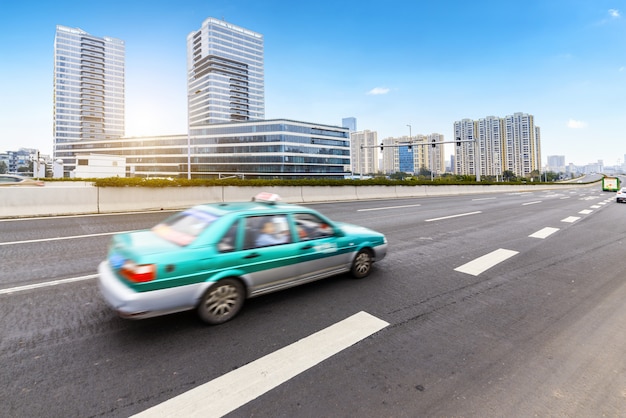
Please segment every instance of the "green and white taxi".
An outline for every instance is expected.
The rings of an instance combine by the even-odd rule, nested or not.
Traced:
[[[106,260],[100,262],[98,284],[105,301],[122,317],[139,319],[187,310],[195,309],[202,320],[210,324],[220,324],[233,318],[241,309],[245,299],[291,287],[347,272],[360,279],[370,274],[373,262],[385,257],[388,245],[384,235],[364,227],[332,221],[311,208],[280,202],[277,195],[262,192],[250,202],[222,203],[199,205],[174,215],[148,230],[117,234],[113,237]]]

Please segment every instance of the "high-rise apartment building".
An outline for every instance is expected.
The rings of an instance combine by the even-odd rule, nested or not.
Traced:
[[[475,122],[470,119],[462,119],[464,120],[454,122],[454,131],[455,141],[461,141],[459,145],[455,145],[455,163],[453,170],[455,174],[471,175],[477,173],[476,166],[478,165],[478,161],[476,161],[475,155],[478,155],[475,139],[477,136],[477,127]]]
[[[411,137],[405,136],[397,138],[386,138],[383,142],[384,147],[382,153],[382,171],[388,174],[399,172],[411,173],[418,174],[424,170],[430,171],[432,175],[442,175],[445,171],[445,163],[444,148],[442,144],[444,138],[443,134],[434,133],[426,135],[420,134]]]
[[[529,177],[532,173],[541,171],[541,153],[540,128],[534,125],[534,116],[520,112],[501,118],[492,116],[476,121],[465,119],[454,122],[454,129],[455,139],[460,140],[460,145],[455,146],[455,165],[454,170],[456,174],[499,177],[507,170],[520,177]]]
[[[488,176],[497,176],[501,175],[504,167],[503,138],[504,131],[503,126],[503,119],[493,116],[489,116],[478,120],[476,124],[477,130],[477,139],[479,144],[480,154],[480,160],[481,174]]]
[[[527,177],[534,171],[541,171],[541,165],[540,142],[539,128],[534,125],[534,116],[519,112],[504,118],[505,138],[505,165],[504,169],[512,172],[519,176]]]
[[[264,44],[263,35],[211,17],[203,21],[200,29],[187,35],[187,85],[190,127],[235,121],[244,121],[263,120],[265,116],[264,67]]]
[[[376,174],[379,170],[378,140],[377,131],[364,130],[366,131],[350,132],[351,144],[351,170],[354,175],[369,175]]]
[[[54,46],[54,77],[53,110],[54,158],[63,160],[65,176],[75,167],[77,149],[88,150],[90,144],[123,137],[125,130],[125,41],[108,37],[96,37],[78,28],[71,28],[57,25]]]
[[[551,155],[547,157],[547,163],[546,170],[551,171],[558,173],[564,173],[566,170],[565,159],[565,155]]]

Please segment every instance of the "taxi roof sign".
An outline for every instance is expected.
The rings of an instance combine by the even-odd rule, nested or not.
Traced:
[[[275,193],[265,192],[261,192],[252,198],[253,202],[254,201],[269,203],[274,203],[280,201],[281,199],[279,195]]]

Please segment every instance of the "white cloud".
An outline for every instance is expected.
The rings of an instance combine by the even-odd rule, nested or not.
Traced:
[[[587,127],[587,123],[583,121],[573,120],[575,119],[570,119],[567,124],[568,128],[575,129],[582,129]]]
[[[615,9],[609,9],[609,11],[608,12],[611,18],[620,18],[621,16],[619,10]]]
[[[367,93],[369,95],[382,95],[387,94],[390,90],[390,89],[382,87],[377,87],[375,88],[374,88]]]

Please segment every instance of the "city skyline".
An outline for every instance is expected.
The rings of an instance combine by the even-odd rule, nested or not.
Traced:
[[[586,165],[603,159],[605,165],[616,165],[626,152],[620,128],[626,115],[626,23],[621,11],[626,9],[624,1],[545,2],[534,0],[515,6],[493,1],[450,2],[428,5],[411,5],[392,1],[383,8],[373,2],[318,3],[314,6],[275,1],[270,5],[256,2],[192,1],[180,5],[164,1],[126,3],[114,0],[101,6],[71,1],[43,3],[37,7],[19,3],[5,7],[1,18],[0,55],[4,60],[0,72],[0,151],[22,147],[37,148],[43,153],[52,153],[52,74],[55,25],[78,27],[95,36],[120,38],[126,42],[126,136],[181,134],[187,130],[186,38],[206,17],[216,17],[265,35],[265,118],[284,118],[340,126],[342,118],[356,117],[359,130],[377,131],[379,139],[407,136],[409,123],[415,134],[441,133],[451,141],[454,121],[508,115],[518,112],[533,114],[542,131],[542,166],[549,155],[565,155],[566,164]]]

